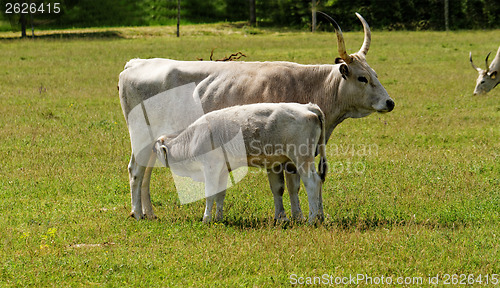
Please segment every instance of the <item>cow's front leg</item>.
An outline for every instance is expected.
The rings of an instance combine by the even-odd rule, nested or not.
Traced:
[[[300,174],[296,173],[285,172],[287,189],[290,197],[292,220],[300,222],[305,220],[305,219],[301,210],[299,197],[298,195],[300,187]]]
[[[144,218],[142,207],[141,198],[141,188],[145,171],[145,167],[138,164],[133,153],[132,154],[131,159],[128,166],[130,187],[131,191],[131,205],[132,209],[130,215],[131,217],[135,217],[138,220]]]
[[[283,172],[281,171],[277,173],[272,168],[267,170],[267,173],[270,187],[273,194],[274,200],[275,211],[275,215],[274,219],[277,221],[289,221],[286,215],[283,204],[283,198],[282,198],[284,191],[284,179]]]

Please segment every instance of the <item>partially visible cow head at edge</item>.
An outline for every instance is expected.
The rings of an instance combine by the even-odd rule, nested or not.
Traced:
[[[343,80],[339,84],[340,98],[343,95],[362,95],[362,98],[352,97],[348,100],[353,102],[350,105],[352,109],[348,117],[353,118],[359,118],[364,117],[374,112],[378,112],[383,113],[392,111],[396,105],[380,82],[376,73],[368,64],[366,60],[366,56],[370,46],[371,40],[371,33],[369,25],[361,15],[356,12],[356,15],[362,23],[364,30],[364,41],[361,48],[358,52],[349,55],[346,50],[345,45],[344,38],[340,27],[335,20],[325,13],[319,11],[317,12],[329,19],[335,29],[337,37],[338,50],[340,57],[335,60],[335,64],[340,64],[339,71]]]
[[[498,75],[498,71],[500,68],[500,46],[495,58],[489,66],[488,59],[491,53],[491,52],[487,54],[485,61],[486,69],[484,70],[476,66],[473,62],[472,58],[472,54],[470,51],[469,58],[472,67],[479,73],[478,77],[476,81],[476,86],[474,91],[474,95],[483,94],[487,93],[494,88],[500,83],[500,75]]]

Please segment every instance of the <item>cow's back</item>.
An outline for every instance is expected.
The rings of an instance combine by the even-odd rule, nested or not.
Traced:
[[[120,75],[119,83],[120,97],[125,118],[131,110],[143,101],[168,90],[193,83],[195,88],[194,94],[200,99],[205,113],[216,110],[236,105],[269,102],[267,103],[288,102],[308,103],[313,98],[310,93],[317,92],[332,69],[330,65],[304,65],[288,62],[224,62],[202,61],[181,61],[157,58],[153,59],[132,59],[125,65],[125,69]],[[317,77],[314,73],[320,73],[322,77]]]

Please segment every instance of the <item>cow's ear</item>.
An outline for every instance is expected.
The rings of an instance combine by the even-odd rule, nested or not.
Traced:
[[[341,64],[339,68],[339,70],[343,78],[346,79],[349,75],[349,69],[347,65],[345,64]]]
[[[343,59],[339,57],[338,56],[335,60],[335,64],[337,64],[344,63]]]
[[[493,71],[495,72],[490,73],[490,78],[494,80],[495,78],[496,80],[497,75],[497,71]]]

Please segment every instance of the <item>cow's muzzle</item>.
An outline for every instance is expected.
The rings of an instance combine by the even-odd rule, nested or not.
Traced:
[[[480,89],[476,89],[473,93],[474,96],[486,94],[486,93],[485,91]]]
[[[385,107],[384,107],[381,109],[377,110],[377,112],[381,113],[385,113],[390,112],[394,109],[395,105],[394,101],[391,99],[387,100],[386,99]]]
[[[395,102],[391,99],[390,99],[386,101],[387,108],[387,112],[391,112],[394,108],[395,106]]]

